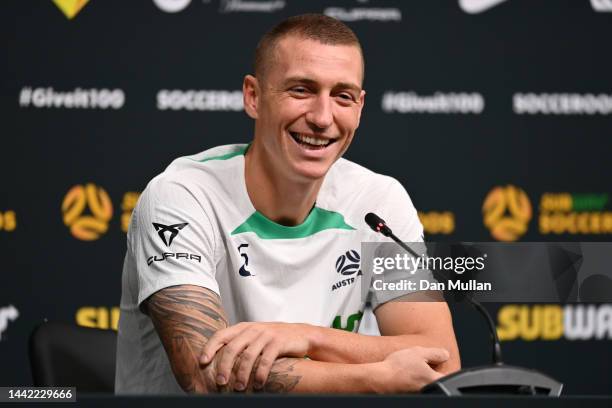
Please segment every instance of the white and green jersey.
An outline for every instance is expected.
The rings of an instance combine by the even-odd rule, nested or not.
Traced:
[[[364,221],[365,213],[374,212],[387,221],[397,235],[407,241],[422,241],[422,228],[409,196],[399,182],[390,177],[377,174],[345,159],[339,159],[331,168],[325,178],[313,209],[301,225],[289,227],[271,221],[253,207],[246,190],[244,154],[248,145],[228,145],[211,149],[195,155],[176,159],[164,172],[153,179],[142,194],[133,213],[128,235],[122,282],[121,314],[118,337],[116,389],[117,393],[182,393],[171,371],[167,356],[150,319],[140,311],[139,305],[152,294],[166,287],[186,284],[206,287],[219,295],[230,324],[246,321],[262,321],[299,322],[354,331],[358,329],[365,304],[361,291],[360,248],[362,242],[387,240],[367,227]],[[374,296],[371,300],[374,309],[378,304]]]

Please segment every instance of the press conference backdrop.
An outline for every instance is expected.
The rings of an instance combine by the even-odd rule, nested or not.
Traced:
[[[609,241],[612,233],[611,172],[612,134],[612,0],[447,0],[441,1],[243,0],[76,0],[38,1],[4,0],[0,6],[1,62],[0,225],[0,385],[31,385],[26,339],[35,325],[47,319],[112,330],[116,328],[126,228],[136,200],[148,181],[178,156],[195,153],[214,146],[251,141],[253,124],[242,109],[241,81],[250,72],[255,43],[266,30],[285,17],[306,12],[320,12],[344,20],[360,36],[366,56],[366,102],[360,128],[346,157],[374,170],[396,177],[407,189],[420,213],[429,241]],[[486,304],[496,318],[507,362],[541,369],[566,383],[566,393],[612,393],[608,363],[612,358],[612,305]],[[454,321],[465,367],[486,363],[490,355],[485,322],[467,306],[453,304]],[[344,315],[335,320],[337,328],[352,329],[356,320]]]

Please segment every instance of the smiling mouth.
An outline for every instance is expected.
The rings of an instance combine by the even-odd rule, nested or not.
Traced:
[[[332,144],[337,140],[331,139],[319,138],[302,134],[295,132],[289,132],[292,138],[299,144],[303,146],[308,149],[317,150],[324,149]]]

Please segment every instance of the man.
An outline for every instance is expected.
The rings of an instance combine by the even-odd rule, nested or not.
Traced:
[[[398,182],[340,158],[349,146],[358,127],[365,96],[362,86],[364,67],[362,51],[355,34],[340,21],[321,15],[301,15],[284,21],[263,37],[255,53],[255,76],[246,75],[243,86],[245,111],[256,122],[253,142],[249,145],[223,146],[177,160],[149,183],[134,211],[128,237],[128,247],[124,268],[118,343],[116,391],[120,393],[153,393],[242,391],[291,392],[412,392],[460,366],[449,310],[444,302],[372,302],[382,336],[366,336],[330,327],[356,327],[365,304],[360,291],[359,252],[361,241],[381,241],[362,221],[368,211],[376,210],[408,241],[422,240],[422,227],[408,195]]]

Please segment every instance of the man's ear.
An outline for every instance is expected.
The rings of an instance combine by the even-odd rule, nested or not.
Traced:
[[[257,78],[251,75],[245,75],[243,82],[243,96],[244,108],[247,115],[253,119],[258,119],[258,105],[260,93],[261,92]]]
[[[358,121],[358,124],[359,126],[362,110],[365,103],[365,97],[366,93],[365,90],[362,90],[360,94],[359,101]]]

